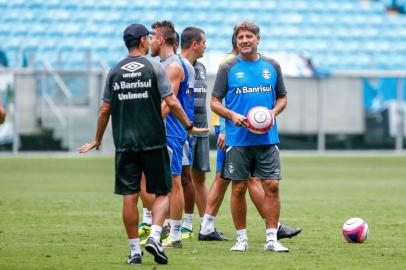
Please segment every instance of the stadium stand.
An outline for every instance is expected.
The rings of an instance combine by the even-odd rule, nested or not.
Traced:
[[[28,1],[17,0],[11,1],[0,0],[0,35],[1,47],[7,54],[10,66],[17,67],[22,66],[22,55],[35,55],[35,67],[41,67],[45,58],[55,67],[70,69],[100,68],[102,62],[112,66],[120,57],[126,53],[120,37],[125,26],[130,23],[136,21],[149,25],[155,20],[167,19],[172,20],[180,31],[187,26],[194,25],[205,29],[207,34],[207,59],[214,59],[213,55],[223,54],[229,50],[229,36],[236,21],[245,18],[253,19],[259,23],[263,32],[262,51],[269,53],[280,51],[290,53],[306,52],[312,59],[317,68],[330,71],[351,70],[397,70],[406,68],[406,16],[389,14],[386,10],[389,1],[360,1],[356,0],[316,1],[307,0],[247,1],[228,0],[224,1],[213,0],[196,2],[176,0],[168,1],[149,0],[140,1],[118,0],[113,2],[104,0],[66,1],[55,0],[45,1],[34,0]],[[91,64],[86,62],[88,52],[92,53]],[[209,67],[209,74],[216,71]]]
[[[93,136],[103,78],[101,70],[112,66],[127,53],[122,41],[122,31],[129,23],[138,22],[148,25],[157,20],[172,20],[180,33],[185,27],[192,25],[206,30],[207,46],[204,60],[209,75],[215,74],[219,62],[230,49],[230,37],[234,24],[241,19],[252,19],[262,26],[260,51],[279,60],[285,75],[310,76],[314,74],[322,75],[342,71],[393,71],[406,70],[406,15],[387,8],[394,3],[405,10],[406,1],[366,0],[332,0],[326,1],[304,0],[254,0],[250,1],[232,0],[181,1],[141,0],[136,1],[124,0],[74,0],[70,1],[54,0],[43,1],[39,0],[0,0],[0,49],[2,53],[0,62],[12,68],[33,67],[39,69],[30,71],[36,73],[23,83],[19,82],[20,89],[29,96],[23,104],[37,100],[36,113],[25,114],[24,129],[20,132],[22,139],[22,149],[33,150],[36,146],[26,147],[23,135],[31,136],[33,132],[42,132],[47,140],[41,145],[50,145],[48,137],[56,138],[61,149],[72,149]],[[393,78],[381,78],[377,80],[364,79],[363,83],[364,109],[374,119],[385,111],[396,101],[393,92],[395,82]],[[303,56],[310,60],[314,68],[308,69],[299,62]],[[284,67],[284,61],[298,63],[293,66]],[[59,85],[54,77],[58,75],[64,86]],[[39,122],[40,131],[37,126],[28,123]],[[112,146],[112,142],[104,144]]]

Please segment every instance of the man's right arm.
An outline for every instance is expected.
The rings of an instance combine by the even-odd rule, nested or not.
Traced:
[[[166,108],[174,113],[175,116],[181,123],[185,128],[193,126],[191,122],[188,118],[181,105],[178,99],[174,94],[171,88],[174,85],[170,81],[166,73],[163,68],[160,64],[154,64],[154,66],[157,78],[157,84],[161,97],[164,101]],[[203,129],[194,127],[188,131],[189,134],[206,133],[208,132],[208,129]]]
[[[189,134],[198,134],[207,133],[209,130],[206,128],[200,128],[194,127],[192,123],[188,118],[181,105],[177,98],[173,95],[165,96],[164,100],[170,110],[181,123],[185,128]],[[191,130],[186,128],[191,127]]]
[[[219,69],[217,73],[215,82],[211,99],[211,110],[217,114],[221,117],[228,119],[232,121],[234,125],[239,126],[243,126],[248,127],[248,126],[245,120],[245,116],[237,113],[229,109],[223,105],[222,100],[226,94],[228,89],[228,77],[227,66],[224,64],[222,64]]]
[[[178,63],[174,62],[168,66],[166,70],[167,75],[171,83],[171,88],[173,89],[174,95],[176,98],[179,88],[180,84],[184,78],[184,74],[183,69]],[[170,110],[165,102],[164,101],[161,105],[162,116],[165,118],[169,112]]]
[[[99,150],[105,130],[109,121],[110,114],[111,108],[111,92],[110,79],[112,75],[112,71],[110,71],[106,79],[103,95],[103,102],[100,108],[97,125],[97,128],[95,138],[91,143],[87,143],[78,149],[79,153],[85,153],[94,148],[97,150]]]
[[[97,125],[96,135],[94,141],[91,142],[84,145],[80,148],[78,149],[79,153],[85,153],[94,148],[96,148],[96,150],[99,150],[105,130],[109,121],[111,107],[110,103],[104,101],[101,106],[100,108]]]

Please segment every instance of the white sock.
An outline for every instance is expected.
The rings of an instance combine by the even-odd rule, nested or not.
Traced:
[[[163,226],[167,226],[171,227],[172,226],[171,222],[173,221],[170,219],[165,219]]]
[[[140,243],[140,239],[138,238],[134,238],[136,239],[128,239],[128,242],[130,246],[130,256],[133,256],[135,254],[139,254],[141,255]]]
[[[248,240],[246,229],[242,229],[240,230],[236,230],[237,237],[237,241],[246,240]]]
[[[201,217],[200,218],[200,225],[204,224],[203,223],[203,219],[205,218]]]
[[[186,228],[191,231],[193,230],[193,214],[187,214],[185,213],[183,221],[182,227]]]
[[[162,229],[162,227],[158,225],[152,225],[151,227],[150,236],[154,238],[158,243],[160,240]]]
[[[278,221],[277,228],[278,230],[281,225]],[[264,219],[265,225],[266,223],[266,219]]]
[[[148,208],[143,208],[143,223],[150,225],[152,224],[152,215],[151,210],[146,209]]]
[[[171,229],[169,235],[172,239],[179,240],[181,239],[181,228],[182,220],[172,220]]]
[[[205,214],[203,218],[202,225],[201,224],[201,229],[200,233],[204,235],[207,235],[213,232],[214,232],[215,216],[211,216],[207,214]]]
[[[277,241],[277,228],[268,228],[270,229],[266,229],[266,242],[271,241]]]

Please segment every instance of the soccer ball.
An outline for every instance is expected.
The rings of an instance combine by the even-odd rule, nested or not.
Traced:
[[[368,235],[368,225],[363,219],[355,217],[348,220],[344,223],[342,230],[343,235],[346,241],[350,243],[361,243],[365,241]]]
[[[251,108],[248,112],[246,116],[246,120],[248,124],[248,129],[252,132],[258,134],[263,134],[273,127],[274,123],[274,120],[272,115],[268,108],[261,106],[258,106]]]

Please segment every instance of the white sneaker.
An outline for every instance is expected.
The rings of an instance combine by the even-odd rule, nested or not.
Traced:
[[[270,240],[266,242],[264,246],[264,250],[267,251],[285,252],[289,252],[289,249],[283,246],[277,241]]]
[[[241,240],[237,240],[236,244],[230,249],[230,251],[234,251],[245,252],[248,250],[248,241],[247,239],[243,239]]]

